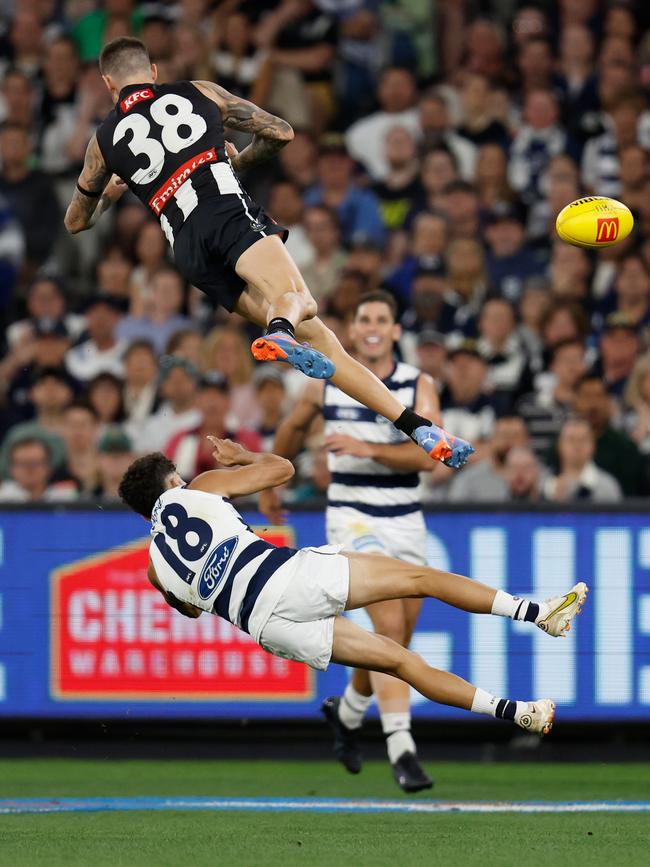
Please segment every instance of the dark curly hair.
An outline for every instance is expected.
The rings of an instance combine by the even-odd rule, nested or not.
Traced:
[[[118,490],[121,500],[137,513],[149,519],[156,501],[164,491],[166,479],[177,470],[174,463],[162,453],[154,452],[139,458],[131,464],[123,477]]]

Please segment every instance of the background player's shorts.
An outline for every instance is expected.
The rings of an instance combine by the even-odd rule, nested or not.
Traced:
[[[340,555],[338,546],[322,546],[317,548],[304,548],[296,556],[297,561],[293,577],[275,607],[271,616],[262,630],[259,643],[266,650],[274,655],[304,663],[318,670],[325,670],[330,662],[332,651],[334,620],[344,610],[349,591],[349,563],[346,557]]]
[[[423,515],[420,511],[405,515],[385,518],[370,516],[351,508],[343,507],[327,508],[326,519],[327,538],[329,543],[340,546],[342,550],[384,554],[417,565],[426,565],[427,533]]]
[[[174,257],[176,265],[187,280],[201,290],[216,304],[222,305],[231,313],[246,284],[235,272],[235,266],[241,254],[264,236],[278,234],[286,241],[289,231],[276,223],[246,195],[226,194],[203,199],[188,218],[174,241]]]

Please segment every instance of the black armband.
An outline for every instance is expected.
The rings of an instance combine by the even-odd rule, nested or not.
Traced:
[[[100,198],[103,191],[95,192],[89,191],[84,188],[77,182],[76,185],[77,190],[83,195],[90,198]]]

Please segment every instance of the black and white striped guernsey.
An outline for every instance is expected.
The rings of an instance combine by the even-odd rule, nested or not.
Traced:
[[[249,634],[257,641],[276,604],[297,568],[296,550],[288,547],[277,547],[261,539],[247,526],[233,506],[221,496],[183,487],[177,487],[163,493],[156,503],[152,514],[150,555],[160,584],[177,598],[222,617]]]
[[[328,508],[348,507],[374,517],[393,517],[421,511],[420,480],[417,472],[402,472],[391,469],[371,459],[328,453],[328,465],[331,475],[331,482],[328,489]],[[339,433],[367,442],[389,444],[408,442],[408,438],[384,418],[352,398],[328,381],[325,387],[323,406],[326,434]],[[416,367],[398,361],[384,383],[405,407],[414,409],[417,385],[420,372]]]

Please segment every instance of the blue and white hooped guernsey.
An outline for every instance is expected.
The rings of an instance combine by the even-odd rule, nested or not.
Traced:
[[[297,568],[295,556],[299,551],[286,547],[277,547],[261,539],[251,530],[228,500],[218,495],[178,486],[163,493],[156,502],[152,515],[150,556],[161,585],[178,599],[222,617],[249,634],[257,641],[273,610]]]
[[[328,464],[331,475],[331,483],[328,489],[328,508],[348,507],[374,517],[396,517],[421,511],[420,482],[418,472],[400,472],[389,468],[371,459],[329,453]],[[325,387],[323,407],[326,435],[340,433],[367,442],[386,444],[397,444],[410,441],[408,437],[393,426],[389,421],[347,395],[328,381]],[[405,407],[414,409],[417,384],[420,372],[416,367],[398,361],[391,373],[383,382]]]

